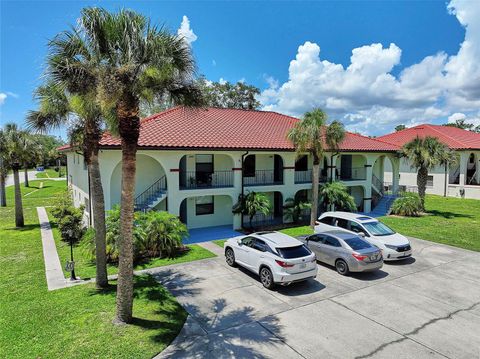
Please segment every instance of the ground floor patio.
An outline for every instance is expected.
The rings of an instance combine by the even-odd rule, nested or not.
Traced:
[[[179,336],[159,357],[166,358],[194,358],[213,357],[220,358],[253,357],[312,358],[477,358],[480,353],[480,282],[478,275],[480,268],[480,253],[425,241],[412,239],[413,258],[384,266],[379,272],[341,277],[332,268],[320,265],[317,279],[270,291],[265,290],[255,276],[241,269],[226,266],[222,257],[161,270],[156,275],[157,280],[174,294],[190,315],[186,325]],[[224,250],[218,246],[217,253],[221,254]]]

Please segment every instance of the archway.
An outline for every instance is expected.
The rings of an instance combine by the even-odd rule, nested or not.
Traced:
[[[229,187],[233,186],[233,172],[234,162],[231,156],[224,154],[191,154],[191,155],[183,155],[179,162],[179,183],[180,189],[208,188],[217,187]]]
[[[477,176],[477,159],[475,154],[474,153],[470,153],[467,163],[466,184],[468,185],[477,184],[476,178]]]
[[[352,187],[347,187],[347,189],[349,193],[354,199],[357,209],[357,211],[362,212],[364,208],[364,195],[365,191],[364,186],[350,186]]]
[[[336,177],[343,181],[362,180],[366,180],[366,171],[365,167],[367,160],[365,156],[360,154],[341,154],[338,158],[336,164]]]
[[[189,229],[196,228],[214,227],[218,226],[233,225],[233,216],[232,211],[233,201],[230,195],[210,195],[206,196],[191,196],[183,199],[180,204],[179,216],[181,221],[186,224]]]
[[[165,171],[162,165],[157,160],[150,156],[142,154],[137,154],[136,161],[135,198],[142,193],[160,179],[165,176]],[[111,176],[110,189],[110,203],[111,207],[120,203],[121,193],[122,161],[120,161],[114,169]],[[165,186],[166,184],[166,178],[165,180]]]

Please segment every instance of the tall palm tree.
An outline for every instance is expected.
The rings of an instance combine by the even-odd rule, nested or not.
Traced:
[[[6,178],[8,173],[7,164],[7,145],[5,133],[3,129],[0,129],[0,206],[5,208],[7,204],[6,201]]]
[[[55,82],[50,78],[46,83],[38,88],[35,93],[40,108],[36,111],[30,111],[27,117],[27,122],[30,127],[38,131],[43,132],[59,127],[68,123],[70,128],[70,141],[73,147],[80,146],[87,166],[92,200],[92,214],[95,230],[96,288],[104,288],[108,286],[106,246],[105,205],[98,158],[99,148],[99,143],[102,133],[102,121],[101,110],[96,101],[96,88],[94,83],[75,93],[68,92],[67,88],[73,86],[68,83],[69,79]]]
[[[13,170],[14,183],[15,215],[15,221],[16,227],[24,227],[24,220],[22,198],[19,176],[19,171],[22,167],[23,159],[28,157],[28,153],[32,150],[28,145],[29,143],[26,139],[29,135],[27,131],[21,129],[14,123],[5,124],[4,133],[6,145],[5,152],[5,158],[9,167]]]
[[[171,99],[173,103],[182,103],[188,106],[197,106],[202,104],[202,96],[195,84],[195,64],[190,48],[183,38],[169,33],[166,29],[151,25],[148,18],[129,10],[121,10],[114,14],[100,8],[86,8],[82,10],[78,29],[63,33],[52,42],[52,54],[50,59],[51,75],[57,79],[72,79],[72,83],[79,87],[86,86],[92,82],[97,83],[97,97],[112,133],[120,136],[122,155],[121,236],[119,255],[119,268],[117,290],[117,307],[115,323],[129,323],[132,319],[133,295],[133,221],[137,146],[140,130],[140,101],[151,101],[160,96],[165,96]],[[85,61],[91,54],[95,54],[91,61]]]
[[[434,168],[435,166],[447,163],[454,163],[456,160],[455,154],[435,137],[428,136],[424,138],[420,138],[418,136],[404,145],[401,151],[401,154],[408,159],[412,168],[417,170],[417,183],[418,191],[421,201],[421,210],[425,211],[425,196],[428,177],[428,171]]]
[[[288,133],[287,138],[294,144],[297,155],[308,153],[312,156],[313,161],[312,180],[312,204],[310,221],[310,225],[314,226],[317,218],[318,204],[319,177],[320,163],[326,147],[331,148],[335,148],[343,140],[344,136],[343,126],[339,122],[335,121],[329,126],[327,126],[327,116],[322,110],[317,108],[305,114],[302,120],[297,123]]]

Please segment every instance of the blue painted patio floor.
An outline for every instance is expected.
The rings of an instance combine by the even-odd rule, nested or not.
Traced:
[[[221,239],[226,239],[237,236],[243,233],[233,230],[231,225],[227,225],[225,226],[218,226],[201,228],[191,229],[189,230],[190,236],[184,240],[184,244],[191,244],[204,242]]]

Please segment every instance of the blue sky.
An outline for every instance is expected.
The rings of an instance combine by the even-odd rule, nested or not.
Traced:
[[[315,105],[324,108],[330,116],[344,121],[348,129],[370,134],[376,134],[390,130],[398,123],[415,124],[421,122],[443,123],[450,117],[477,121],[480,92],[475,84],[469,82],[479,74],[479,67],[468,62],[477,52],[462,57],[459,50],[466,37],[466,29],[476,29],[474,14],[479,9],[475,2],[450,4],[450,11],[445,1],[365,2],[360,1],[348,2],[266,2],[236,2],[84,1],[1,1],[1,50],[0,107],[2,123],[14,121],[22,124],[26,111],[35,107],[31,93],[40,82],[48,39],[73,24],[83,6],[102,6],[108,9],[131,8],[151,17],[154,22],[163,23],[174,32],[178,30],[184,15],[188,17],[190,28],[197,38],[192,47],[201,74],[214,81],[221,79],[232,81],[244,80],[263,89],[261,100],[265,108],[298,116]],[[459,84],[457,71],[467,63],[471,65],[463,83]],[[480,48],[479,36],[470,34],[475,49]],[[464,98],[457,99],[460,90],[469,91]],[[351,53],[355,49],[360,49],[354,60]],[[412,79],[429,78],[416,84]],[[459,21],[462,11],[468,13]],[[426,68],[433,72],[425,75]],[[357,86],[362,81],[365,87]],[[432,63],[425,63],[426,57]]]

